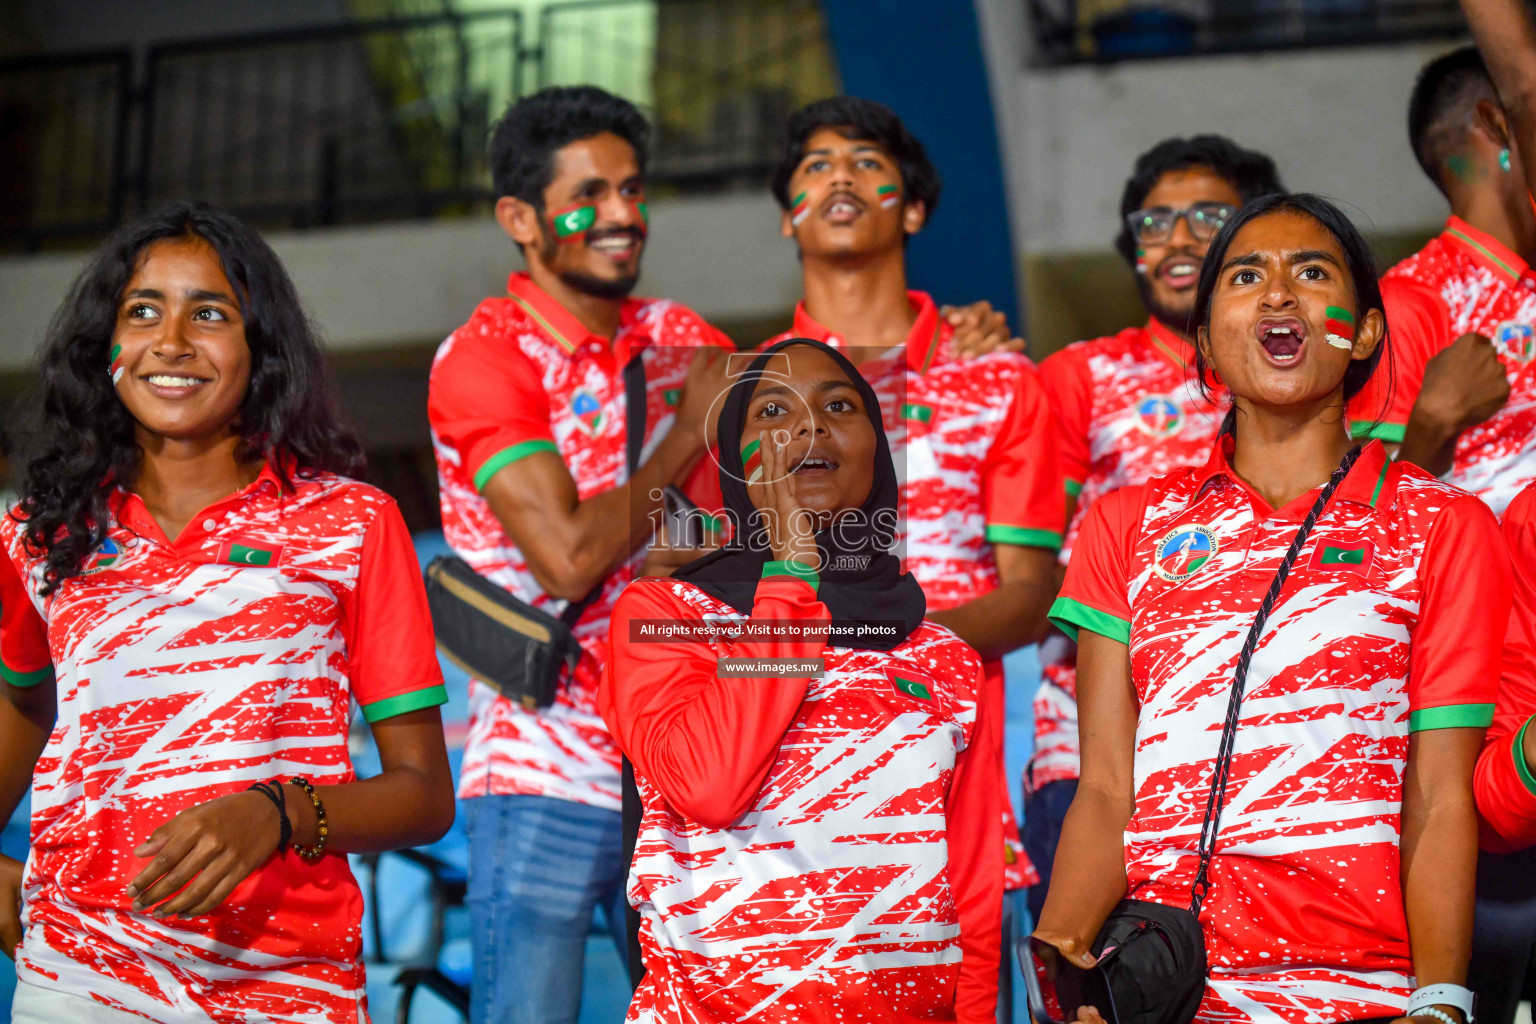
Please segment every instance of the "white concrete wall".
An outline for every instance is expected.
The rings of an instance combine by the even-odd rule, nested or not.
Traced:
[[[504,293],[506,274],[522,265],[517,250],[492,219],[431,221],[274,234],[268,238],[294,279],[307,309],[333,349],[372,349],[439,340],[466,319],[481,298]],[[785,313],[799,299],[800,275],[792,244],[778,236],[778,208],[766,193],[658,201],[652,204],[652,228],[639,293],[683,301],[710,319],[760,319]],[[87,257],[83,253],[0,259],[0,371],[25,368],[42,339],[47,324]]]
[[[1104,249],[1116,233],[1119,195],[1137,155],[1165,137],[1215,131],[1273,156],[1288,188],[1319,192],[1347,203],[1367,231],[1388,232],[1427,228],[1445,217],[1445,204],[1415,163],[1406,138],[1406,104],[1418,70],[1429,59],[1453,45],[1448,42],[1142,61],[1052,69],[1027,67],[1029,47],[1023,4],[1015,0],[976,0],[1004,146],[1013,227],[1018,251],[1031,253]]]

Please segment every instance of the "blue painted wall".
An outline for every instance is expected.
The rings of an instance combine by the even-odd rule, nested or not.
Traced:
[[[931,292],[939,302],[962,303],[984,298],[1006,313],[1016,333],[1022,332],[998,139],[975,10],[971,0],[823,0],[844,92],[880,101],[893,108],[924,145],[943,178],[944,188],[936,215],[910,245],[908,255],[909,277],[914,287]]]

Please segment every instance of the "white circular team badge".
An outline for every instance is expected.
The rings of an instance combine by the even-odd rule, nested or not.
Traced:
[[[1185,419],[1182,407],[1171,395],[1149,395],[1142,398],[1136,405],[1136,424],[1142,431],[1154,437],[1164,438],[1176,435],[1184,424]]]
[[[1153,568],[1156,574],[1165,581],[1177,583],[1186,580],[1210,561],[1218,551],[1219,545],[1216,535],[1205,525],[1196,524],[1181,526],[1175,529],[1158,542],[1154,554]]]
[[[1495,333],[1494,343],[1498,353],[1521,363],[1529,363],[1536,354],[1536,329],[1533,325],[1514,321],[1507,321],[1499,326]]]

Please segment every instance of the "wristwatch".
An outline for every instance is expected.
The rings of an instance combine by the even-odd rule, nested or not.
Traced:
[[[1447,1024],[1463,1024],[1436,1006],[1450,1006],[1460,1011],[1466,1024],[1475,1024],[1476,994],[1464,986],[1451,984],[1438,984],[1421,987],[1414,991],[1410,997],[1404,1016],[1431,1016]]]

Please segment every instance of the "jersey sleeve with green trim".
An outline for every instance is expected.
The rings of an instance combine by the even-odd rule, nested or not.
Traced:
[[[354,696],[369,723],[447,702],[418,560],[399,509],[391,500],[380,507],[366,532],[357,584],[345,624]]]
[[[479,492],[496,471],[535,451],[556,451],[550,419],[550,403],[537,366],[507,336],[494,330],[495,322],[480,312],[450,337],[440,351],[430,375],[428,410],[430,424],[437,440],[458,454],[464,472]]]
[[[1479,815],[1481,847],[1492,852],[1511,852],[1536,844],[1536,776],[1524,754],[1524,740],[1532,717],[1536,715],[1536,487],[1528,487],[1516,497],[1505,512],[1502,528],[1509,554],[1513,587],[1513,602],[1505,641],[1502,668],[1494,717],[1476,768],[1475,791]]]
[[[33,603],[14,562],[8,557],[0,556],[0,677],[9,685],[23,687],[37,685],[52,677],[53,673],[46,626]],[[7,517],[7,525],[14,530],[15,522]]]
[[[1093,398],[1093,382],[1087,356],[1087,349],[1082,346],[1069,346],[1047,357],[1040,365],[1039,372],[1041,383],[1051,403],[1057,427],[1056,442],[1059,462],[1066,486],[1074,494],[1078,494],[1089,477],[1091,465],[1090,437],[1094,405]]]
[[[1142,510],[1146,499],[1146,485],[1122,487],[1096,502],[1086,515],[1060,594],[1051,609],[1050,620],[1075,639],[1082,628],[1124,643],[1129,643],[1131,612],[1128,590],[1131,577],[1130,553],[1137,541]]]
[[[1449,336],[1450,315],[1444,301],[1430,288],[1414,279],[1388,274],[1381,283],[1389,334],[1389,349],[1364,390],[1351,401],[1349,412],[1351,431],[1356,437],[1370,437],[1389,443],[1401,442],[1414,404],[1421,390],[1426,366],[1429,360],[1455,340]]]
[[[1051,405],[1033,366],[1018,366],[1007,416],[988,450],[981,474],[986,512],[986,537],[989,542],[1059,549],[1065,524],[1065,489],[1058,455],[1057,432]]]
[[[1504,638],[1509,617],[1511,580],[1497,521],[1485,504],[1466,494],[1441,507],[1425,541],[1419,567],[1420,609],[1411,649],[1408,693],[1411,731],[1451,727],[1487,727],[1493,718]]]

